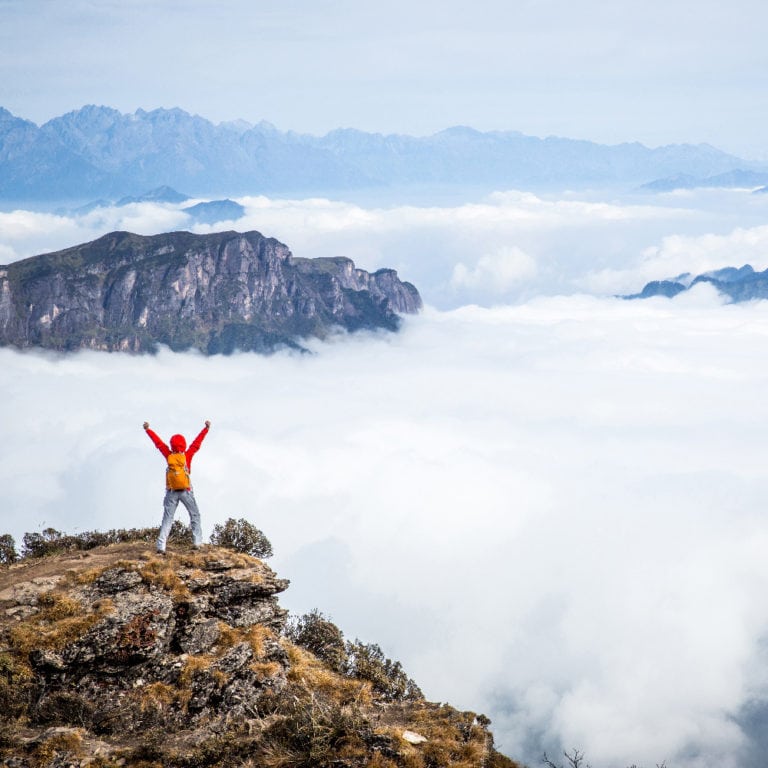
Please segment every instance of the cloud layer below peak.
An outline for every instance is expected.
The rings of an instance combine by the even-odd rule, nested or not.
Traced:
[[[191,437],[208,417],[214,427],[195,463],[194,478],[206,530],[228,517],[247,517],[266,532],[276,548],[275,568],[293,582],[283,601],[296,612],[320,607],[349,634],[380,643],[420,683],[429,697],[489,713],[502,748],[533,763],[542,751],[578,745],[594,765],[662,762],[688,768],[754,766],[747,709],[768,698],[765,658],[768,527],[763,512],[767,362],[754,352],[768,336],[768,308],[763,304],[725,306],[703,286],[691,301],[630,302],[586,297],[541,298],[513,307],[427,310],[396,335],[342,337],[316,347],[314,356],[208,358],[168,353],[138,358],[85,352],[67,357],[0,349],[0,378],[7,407],[0,458],[6,525],[15,536],[49,525],[64,531],[157,524],[162,496],[162,459],[140,430],[145,418],[164,436],[180,430]],[[45,453],[46,473],[39,473],[41,445]]]
[[[298,257],[347,256],[364,269],[396,268],[402,277],[416,284],[428,304],[448,310],[469,303],[486,305],[524,301],[538,295],[585,293],[597,295],[638,292],[647,281],[748,263],[757,269],[768,268],[768,228],[764,224],[768,210],[768,195],[752,195],[746,190],[699,190],[693,193],[616,197],[606,194],[545,196],[516,191],[498,192],[478,200],[439,206],[364,204],[319,198],[298,200],[249,197],[238,199],[246,211],[240,219],[199,225],[178,204],[136,203],[119,207],[105,205],[83,213],[49,213],[20,210],[0,212],[0,259],[5,262],[91,240],[117,228],[147,235],[181,228],[202,233],[224,229],[255,230],[285,242]]]

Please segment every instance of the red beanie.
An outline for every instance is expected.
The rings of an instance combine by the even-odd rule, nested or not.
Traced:
[[[170,446],[173,452],[184,452],[187,448],[186,440],[183,435],[179,434],[174,434],[170,439]]]

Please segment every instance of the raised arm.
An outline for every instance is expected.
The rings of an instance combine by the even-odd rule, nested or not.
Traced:
[[[191,467],[192,458],[201,446],[204,439],[208,433],[210,426],[210,421],[206,421],[204,427],[191,444],[187,450],[186,453],[188,467]]]
[[[166,457],[171,453],[170,449],[154,431],[149,426],[149,422],[144,422],[143,427],[146,433],[163,456]]]

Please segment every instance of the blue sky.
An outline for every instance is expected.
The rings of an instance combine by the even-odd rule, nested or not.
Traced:
[[[763,34],[768,25],[768,5],[756,0],[672,0],[662,3],[549,0],[500,0],[372,3],[337,0],[321,4],[303,0],[220,1],[74,0],[65,4],[51,0],[0,0],[0,105],[38,123],[87,103],[107,104],[123,111],[178,106],[216,121],[242,118],[254,122],[265,119],[284,129],[320,134],[340,125],[372,131],[427,134],[458,123],[485,130],[512,129],[536,135],[562,135],[611,143],[636,140],[652,146],[681,141],[706,142],[749,157],[768,157],[762,126],[768,109],[768,53]]]

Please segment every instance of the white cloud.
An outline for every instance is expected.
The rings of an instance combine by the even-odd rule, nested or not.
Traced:
[[[497,296],[503,296],[518,283],[534,276],[537,270],[536,261],[529,255],[518,247],[501,248],[494,253],[482,255],[473,268],[469,268],[461,261],[454,268],[450,284],[458,290],[465,289],[472,291],[480,291]]]
[[[604,294],[636,292],[649,280],[751,261],[755,267],[768,266],[766,256],[768,196],[754,196],[743,192],[703,190],[681,199],[673,195],[647,196],[623,201],[596,194],[546,196],[514,191],[498,192],[478,201],[442,206],[374,206],[317,198],[300,200],[259,197],[239,198],[246,212],[239,220],[195,226],[180,205],[133,204],[128,206],[99,208],[79,216],[55,215],[22,211],[0,214],[0,258],[5,262],[91,240],[119,228],[145,234],[186,228],[201,234],[226,228],[254,229],[285,242],[298,257],[347,256],[363,269],[393,268],[417,286],[428,303],[444,309],[470,302],[489,306],[501,300],[516,302],[536,295],[581,292]]]
[[[131,231],[137,234],[148,235],[178,229],[189,229],[190,219],[177,205],[146,203],[133,203],[119,207],[108,207],[98,208],[76,219],[80,226],[103,233],[119,230]]]
[[[342,337],[306,356],[206,358],[162,352],[154,358],[86,353],[65,357],[0,349],[0,381],[6,405],[0,454],[0,483],[4,490],[5,529],[16,535],[48,525],[64,530],[153,525],[159,520],[163,478],[161,458],[140,430],[145,418],[164,436],[179,430],[191,437],[208,417],[214,428],[195,461],[194,476],[206,532],[224,518],[245,516],[266,531],[276,548],[275,567],[293,582],[283,602],[299,612],[319,606],[349,634],[382,644],[435,699],[489,713],[503,749],[534,762],[541,753],[521,754],[536,733],[546,746],[582,747],[594,766],[662,762],[684,768],[736,766],[743,737],[734,719],[748,697],[768,698],[760,648],[768,626],[764,483],[767,361],[756,353],[768,336],[768,308],[763,304],[721,306],[716,300],[632,302],[581,297],[547,298],[491,310],[471,306],[448,313],[428,309],[396,335]]]
[[[747,228],[739,227],[723,235],[709,233],[695,236],[674,234],[664,237],[660,244],[645,248],[637,262],[619,269],[612,268],[587,276],[584,282],[586,287],[599,291],[634,292],[651,280],[668,279],[686,273],[695,275],[729,266],[752,265],[758,272],[768,268],[768,225]]]
[[[189,217],[175,207],[146,203],[117,207],[100,207],[82,215],[15,210],[8,212],[0,212],[0,257],[7,263],[31,256],[58,250],[93,240],[111,231],[122,230],[148,235],[166,231],[189,228]]]

